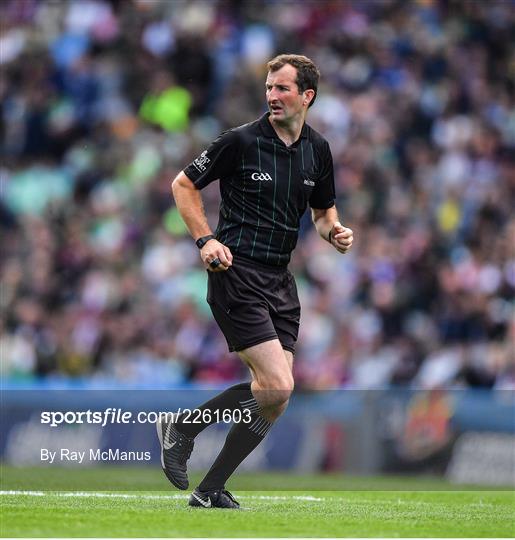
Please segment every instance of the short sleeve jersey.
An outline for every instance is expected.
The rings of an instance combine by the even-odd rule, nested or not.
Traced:
[[[221,199],[218,225],[215,233],[218,240],[229,247],[233,253],[272,266],[284,266],[288,264],[292,251],[296,246],[300,220],[308,205],[316,209],[327,209],[334,205],[335,197],[333,163],[329,145],[323,137],[305,123],[299,138],[290,148],[279,138],[269,121],[267,113],[256,121],[224,132],[183,171],[199,190],[215,180],[219,180]]]

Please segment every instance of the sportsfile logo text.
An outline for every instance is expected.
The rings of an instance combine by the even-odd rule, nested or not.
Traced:
[[[41,411],[41,424],[57,427],[63,424],[94,424],[103,427],[109,424],[155,424],[161,418],[167,421],[176,422],[181,415],[181,421],[187,423],[203,423],[211,421],[229,423],[248,423],[252,422],[251,411],[247,409],[228,410],[192,409],[179,409],[173,412],[140,411],[136,413],[118,408],[109,407],[102,411],[93,411],[89,409],[85,411]]]

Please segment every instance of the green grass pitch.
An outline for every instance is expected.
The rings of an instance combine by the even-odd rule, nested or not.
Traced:
[[[194,509],[187,506],[188,492],[180,492],[170,487],[159,470],[141,468],[47,469],[20,469],[2,466],[0,535],[10,537],[513,537],[515,533],[515,494],[509,490],[480,490],[472,486],[455,491],[456,487],[439,480],[411,478],[358,478],[339,475],[323,476],[298,476],[282,474],[253,475],[240,473],[228,487],[233,490],[242,505],[242,510]],[[192,485],[199,481],[199,477],[192,477]],[[113,489],[106,491],[106,483]]]

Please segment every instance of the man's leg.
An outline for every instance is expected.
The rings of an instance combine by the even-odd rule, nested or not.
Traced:
[[[286,409],[287,408],[289,399],[279,405],[268,405],[260,406],[260,415],[267,419],[268,421],[272,423],[280,416],[281,416]],[[283,352],[286,358],[287,364],[288,362],[289,371],[292,376],[292,383],[294,386],[293,375],[293,354],[290,350],[283,349]],[[256,377],[249,365],[252,376],[252,380],[256,382]],[[259,389],[257,387],[253,392],[259,393]],[[252,382],[251,384],[251,390],[252,388]]]
[[[161,444],[161,458],[163,471],[172,484],[183,490],[188,488],[189,484],[186,464],[193,448],[193,439],[204,429],[222,417],[222,411],[227,410],[233,411],[237,409],[251,412],[251,421],[246,425],[243,421],[240,430],[236,424],[229,434],[225,446],[231,447],[230,441],[236,437],[236,442],[240,442],[240,432],[246,434],[247,444],[241,446],[240,450],[233,455],[231,462],[223,458],[223,449],[212,468],[213,476],[206,476],[208,482],[216,482],[219,474],[225,475],[227,470],[229,476],[239,464],[262,440],[270,428],[272,422],[284,411],[293,385],[292,370],[293,354],[283,350],[278,339],[268,341],[240,352],[240,357],[250,368],[253,379],[252,383],[242,383],[231,387],[197,408],[203,411],[210,411],[208,415],[200,414],[200,419],[209,419],[198,423],[187,423],[182,416],[177,422],[160,420],[157,426],[158,433]],[[248,419],[246,413],[243,418]]]
[[[282,349],[280,342],[276,339],[262,343],[239,352],[240,357],[250,368],[252,375],[251,391],[259,406],[259,411],[253,412],[250,422],[240,422],[233,425],[227,437],[225,444],[211,468],[198,487],[201,492],[215,491],[222,490],[227,480],[244,459],[254,450],[267,434],[272,424],[280,415],[285,410],[294,385],[292,373],[293,354]]]
[[[235,385],[222,392],[195,409],[203,412],[203,414],[196,413],[189,418],[182,414],[175,423],[176,430],[188,437],[193,439],[208,426],[216,422],[223,417],[223,412],[228,410],[232,412],[237,409],[254,411],[258,410],[259,407],[251,391],[251,383],[246,382]],[[194,416],[196,422],[190,422]]]
[[[193,449],[194,439],[201,431],[224,416],[224,411],[231,411],[231,413],[237,409],[253,413],[259,410],[259,406],[251,391],[251,383],[242,383],[231,387],[197,408],[193,416],[197,421],[189,422],[185,415],[181,415],[179,419],[167,418],[159,418],[156,427],[161,446],[161,457],[162,469],[171,483],[180,489],[184,490],[188,488],[189,482],[187,471],[187,462]],[[202,411],[200,416],[196,411]]]

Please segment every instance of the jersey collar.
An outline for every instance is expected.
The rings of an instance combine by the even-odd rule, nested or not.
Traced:
[[[284,145],[284,143],[278,136],[268,119],[270,114],[271,113],[267,112],[260,118],[259,122],[261,129],[265,136],[276,139]],[[299,138],[292,146],[297,144],[300,140],[304,138],[308,138],[308,125],[304,122]]]

